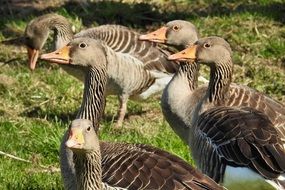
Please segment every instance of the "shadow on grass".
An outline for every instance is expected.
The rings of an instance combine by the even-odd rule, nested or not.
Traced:
[[[36,106],[29,110],[25,111],[20,114],[20,116],[24,117],[33,118],[39,118],[44,119],[51,122],[56,122],[60,121],[64,124],[70,124],[70,120],[71,122],[76,116],[78,111],[76,111],[72,113],[58,113],[52,110],[47,111],[43,110],[40,106]],[[125,117],[125,121],[126,120],[130,117],[135,116],[139,116],[147,113],[147,111],[139,110],[128,110],[128,112]],[[115,122],[117,119],[117,115],[114,115],[110,113],[107,113],[103,115],[102,120],[104,122]],[[0,117],[1,115],[1,109],[0,111]]]
[[[285,24],[285,3],[279,3],[275,2],[267,5],[244,3],[244,4],[236,2],[237,6],[233,6],[222,2],[209,3],[206,5],[191,5],[191,1],[186,8],[178,4],[172,4],[170,9],[143,2],[130,4],[128,3],[108,1],[103,1],[91,3],[85,6],[79,6],[79,4],[74,2],[69,2],[62,6],[67,12],[72,13],[81,17],[85,26],[89,26],[96,21],[99,25],[109,23],[118,24],[141,28],[145,28],[145,26],[177,19],[189,19],[212,16],[229,16],[232,14],[237,14],[245,12],[252,14],[257,14],[261,16],[270,18],[276,21]],[[52,11],[56,11],[59,9],[55,9]]]
[[[116,114],[107,113],[103,115],[102,120],[103,122],[107,122],[109,123],[113,122],[114,123],[116,122],[118,118],[117,114]],[[135,116],[139,116],[143,115],[147,113],[147,111],[138,111],[128,110],[127,114],[126,114],[124,119],[125,121],[129,119],[130,117]]]
[[[29,110],[26,111],[21,113],[20,116],[24,117],[33,118],[38,118],[45,119],[50,122],[56,122],[60,121],[64,124],[69,125],[71,120],[72,120],[76,117],[77,111],[73,113],[58,113],[51,111],[47,112],[43,110],[40,106],[36,106],[38,107],[33,107],[33,109]]]
[[[165,4],[160,7],[154,4],[146,3],[149,1],[145,1],[138,3],[127,3],[119,1],[104,1],[84,3],[75,1],[68,1],[61,5],[54,5],[55,3],[48,4],[44,1],[37,1],[38,3],[27,1],[29,0],[15,0],[11,1],[5,0],[0,9],[2,19],[0,19],[1,29],[5,30],[5,23],[14,19],[23,19],[28,22],[32,16],[37,16],[51,12],[65,12],[70,15],[79,16],[82,20],[84,25],[88,27],[95,22],[101,25],[109,23],[129,26],[143,28],[147,25],[151,25],[155,23],[164,22],[176,19],[185,19],[198,18],[210,16],[229,16],[232,14],[238,14],[244,12],[248,12],[252,14],[257,14],[262,16],[271,18],[280,23],[285,23],[285,3],[272,2],[265,5],[262,5],[258,3],[233,1],[233,3],[223,3],[223,1],[215,2],[208,2],[205,0],[200,3],[192,3],[195,1],[189,1],[186,6],[174,2]],[[13,35],[12,31],[3,31],[3,35]],[[15,35],[19,35],[16,32]]]

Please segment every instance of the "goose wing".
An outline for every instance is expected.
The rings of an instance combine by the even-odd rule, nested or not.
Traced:
[[[200,155],[203,155],[204,159],[202,157],[198,163],[202,170],[217,181],[221,180],[221,177],[226,165],[248,167],[268,179],[272,179],[277,178],[280,174],[285,172],[285,152],[277,131],[266,115],[252,108],[246,107],[237,108],[229,107],[215,107],[202,113],[197,122],[197,129],[195,135],[198,135],[199,141],[203,141],[200,145],[200,149],[196,143],[195,151],[200,151]],[[205,151],[208,151],[206,155]]]
[[[135,145],[123,143],[113,144],[105,142],[101,142],[100,146],[101,148],[101,154],[107,156],[102,156],[102,160],[103,182],[115,187],[122,187],[130,189],[191,189],[195,190],[202,189],[222,189],[222,187],[217,184],[211,179],[195,169],[187,163],[181,159],[164,151],[145,145]]]
[[[273,124],[276,129],[277,129],[279,134],[282,139],[283,144],[285,144],[285,106],[281,103],[275,100],[263,93],[256,91],[256,90],[243,85],[231,84],[230,91],[230,95],[228,101],[226,102],[226,106],[237,107],[250,107],[262,112],[266,115],[267,115],[269,119]]]

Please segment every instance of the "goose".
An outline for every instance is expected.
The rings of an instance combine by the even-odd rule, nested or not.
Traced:
[[[194,63],[190,64],[181,62],[178,70],[169,83],[165,88],[161,97],[161,104],[163,115],[172,128],[184,142],[188,144],[188,136],[191,124],[192,116],[194,114],[190,114],[196,106],[200,98],[205,95],[208,87],[206,84],[198,87],[197,79],[200,65],[192,61]],[[259,92],[246,86],[233,83],[231,83],[229,89],[228,100],[223,103],[228,106],[249,106],[265,113],[269,118],[279,132],[283,142],[285,141],[285,132],[284,128],[285,124],[285,108],[282,104]],[[194,44],[194,42],[198,40],[198,31],[194,25],[190,22],[182,20],[175,20],[169,22],[164,26],[157,30],[148,34],[139,36],[141,40],[147,40],[159,43],[164,43],[175,47],[180,50]]]
[[[188,119],[188,115],[187,110],[193,108],[197,102],[197,100],[201,96],[193,96],[193,92],[198,88],[199,65],[195,63],[189,64],[185,62],[179,62],[179,68],[171,80],[167,85],[163,91],[161,98],[161,106],[164,117],[176,134],[188,145],[188,136],[190,129],[188,123],[184,118]],[[182,50],[189,46],[193,44],[197,41],[199,36],[197,28],[190,22],[182,20],[174,20],[169,22],[164,26],[153,32],[143,35],[138,38],[141,40],[146,40],[169,45],[174,47],[179,50]],[[203,94],[206,90],[206,86],[205,86],[201,92]]]
[[[193,158],[199,169],[219,183],[230,189],[235,189],[246,184],[246,189],[261,189],[265,185],[269,185],[277,189],[284,189],[285,155],[285,151],[281,137],[282,137],[278,130],[270,119],[270,115],[263,112],[250,105],[246,106],[240,104],[231,106],[227,102],[233,101],[230,95],[230,86],[232,78],[233,68],[231,47],[223,38],[217,37],[200,38],[194,45],[168,57],[172,60],[192,60],[210,67],[210,80],[207,91],[199,100],[195,108],[191,110],[188,114],[192,114],[190,131],[189,132],[189,145],[191,149]],[[261,97],[255,96],[261,105]],[[246,98],[251,101],[248,93]]]
[[[42,49],[49,35],[50,30],[54,31],[54,46],[56,50],[66,45],[71,39],[81,37],[87,37],[102,40],[115,51],[129,56],[133,58],[133,61],[129,65],[119,64],[115,68],[111,67],[108,68],[108,76],[109,76],[106,95],[117,95],[119,100],[118,118],[115,127],[122,126],[127,109],[127,103],[129,98],[136,100],[143,100],[155,94],[160,93],[169,81],[177,69],[177,65],[167,60],[167,56],[169,53],[163,50],[151,42],[143,41],[138,40],[139,34],[125,27],[117,25],[102,25],[98,27],[90,28],[73,35],[71,25],[65,17],[53,13],[40,16],[29,22],[25,30],[25,43],[27,47],[30,69],[35,69],[40,50]],[[60,65],[62,69],[71,75],[84,82],[84,73],[66,65]]]
[[[61,146],[61,171],[63,176],[64,184],[66,189],[94,189],[110,189],[114,188],[119,189],[222,189],[222,187],[206,176],[178,157],[156,148],[147,145],[137,144],[118,143],[104,142],[98,140],[97,132],[99,127],[99,122],[104,109],[104,104],[105,100],[104,95],[107,83],[108,51],[112,51],[110,47],[98,40],[87,38],[76,38],[63,48],[51,53],[42,55],[41,58],[53,63],[68,64],[82,70],[85,74],[85,82],[83,100],[80,110],[76,118],[72,123],[69,131],[64,135]],[[69,148],[75,153],[72,153]]]

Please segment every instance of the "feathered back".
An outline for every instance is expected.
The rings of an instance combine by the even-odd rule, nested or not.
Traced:
[[[206,189],[224,189],[218,185],[211,179],[200,172],[178,157],[161,150],[145,145],[137,144],[137,145],[122,143],[111,144],[106,142],[101,142],[100,146],[101,148],[101,153],[110,156],[105,156],[102,161],[103,181],[112,186],[126,187],[129,189],[162,189],[166,190],[183,189],[195,190]]]
[[[197,122],[196,129],[194,134],[196,142],[192,141],[193,146],[193,151],[200,152],[200,156],[207,151],[207,155],[203,156],[203,159],[196,157],[195,159],[200,168],[211,177],[217,181],[221,181],[225,168],[225,163],[232,166],[249,167],[267,179],[275,179],[281,174],[285,172],[285,152],[281,142],[281,139],[272,123],[265,114],[252,108],[247,107],[237,108],[225,107],[221,106],[205,111],[207,112],[202,113]]]
[[[87,37],[100,39],[106,43],[111,48],[118,52],[127,53],[135,57],[140,60],[145,64],[145,68],[152,70],[156,70],[169,73],[174,73],[178,70],[178,65],[174,62],[167,60],[169,53],[158,46],[154,43],[146,41],[139,40],[140,34],[130,30],[124,26],[116,25],[104,25],[88,29],[83,31],[76,34],[75,37]]]

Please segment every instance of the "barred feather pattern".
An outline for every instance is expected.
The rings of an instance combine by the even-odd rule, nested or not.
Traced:
[[[128,190],[125,188],[117,187],[113,187],[109,185],[106,183],[102,182],[103,189],[106,190]]]
[[[190,189],[194,190],[203,189],[222,189],[222,187],[218,185],[212,180],[198,171],[181,159],[164,151],[148,146],[148,145],[120,143],[112,144],[105,142],[101,142],[100,145],[102,155],[105,155],[102,160],[103,181],[111,186],[129,189],[162,189],[166,190],[183,189]]]
[[[119,58],[121,64],[115,64],[116,68],[109,67],[113,72],[107,72],[111,76],[108,82],[107,95],[111,94],[118,95],[125,101],[130,97],[134,99],[145,99],[152,95],[162,91],[164,86],[170,78],[171,74],[176,72],[178,67],[176,63],[167,60],[169,52],[156,45],[157,44],[151,42],[138,40],[139,34],[125,27],[116,25],[105,25],[85,30],[73,36],[70,24],[67,19],[59,15],[53,14],[48,14],[38,18],[33,27],[28,27],[31,28],[41,26],[41,33],[47,32],[46,37],[48,36],[48,29],[54,30],[54,39],[56,49],[60,48],[68,43],[72,38],[85,37],[102,40],[108,46],[115,51],[126,55],[119,57],[126,57],[124,58]],[[84,73],[67,65],[60,65],[61,68],[71,75],[84,82]],[[150,74],[149,71],[154,71],[164,75],[165,80],[157,80],[156,76]],[[39,41],[43,40],[43,44],[46,39],[42,39],[40,35],[33,35],[34,41]],[[138,59],[143,65],[131,64],[137,62]],[[124,59],[129,56],[131,58]],[[120,74],[120,77],[115,75]],[[130,75],[131,77],[127,76],[125,75]],[[128,80],[130,78],[133,80]]]
[[[141,93],[147,89],[155,82],[155,78],[151,75],[150,71],[145,69],[143,63],[139,60],[127,54],[116,52],[104,43],[102,44],[105,49],[107,58],[108,75],[107,94],[127,94],[130,96],[136,95]]]
[[[230,56],[220,58],[219,60],[215,59],[215,64],[212,62],[210,80],[207,94],[200,102],[195,115],[193,120],[191,132],[189,134],[189,139],[193,157],[198,167],[217,182],[222,182],[225,169],[227,165],[237,167],[248,167],[266,179],[272,180],[277,178],[285,172],[285,150],[283,146],[282,138],[284,134],[280,133],[278,125],[273,123],[276,119],[274,114],[267,114],[265,110],[268,110],[266,106],[260,107],[257,103],[261,97],[268,101],[268,106],[276,107],[275,112],[282,112],[285,108],[278,103],[250,89],[249,88],[247,97],[243,96],[244,91],[237,91],[245,88],[233,84],[230,88],[233,63]],[[233,92],[237,92],[240,96],[237,98]],[[209,54],[214,55],[213,51],[209,50]],[[204,51],[203,58],[208,55]],[[262,104],[266,105],[265,100]],[[214,49],[217,51],[222,49]]]
[[[48,33],[49,29],[54,31],[54,45],[55,49],[58,49],[62,47],[68,43],[73,37],[72,28],[71,30],[71,25],[66,18],[60,15],[54,14],[47,14],[36,18],[30,22],[26,28],[25,35],[27,38],[25,44],[32,48],[39,49],[43,48],[41,47],[34,47],[37,46],[43,46],[44,42],[40,42],[43,39],[36,40],[30,38],[36,38],[37,36],[38,35],[44,31]],[[49,36],[40,36],[46,38]],[[34,43],[39,43],[39,41],[41,45]]]
[[[206,174],[213,178],[216,182],[222,182],[224,172],[226,165],[246,167],[251,168],[262,176],[267,179],[275,179],[281,174],[285,173],[285,161],[284,163],[285,152],[277,131],[267,116],[260,112],[248,107],[234,108],[220,106],[220,107],[213,108],[201,114],[195,127],[192,139],[196,139],[191,142],[194,159],[199,168]],[[198,155],[203,155],[203,157],[198,157]]]
[[[243,85],[238,85],[231,82],[232,68],[232,64],[231,59],[222,63],[223,66],[219,68],[215,68],[211,69],[211,75],[212,81],[210,80],[209,86],[210,86],[208,94],[209,94],[209,102],[212,104],[207,104],[206,108],[201,110],[202,112],[212,106],[222,105],[230,107],[249,107],[261,112],[265,114],[273,124],[282,140],[283,144],[285,144],[285,106],[262,93]]]
[[[184,142],[188,144],[188,136],[190,128],[191,127],[187,124],[190,123],[191,118],[189,118],[192,109],[194,109],[197,103],[201,96],[201,94],[197,96],[193,96],[194,89],[196,90],[198,83],[198,79],[197,81],[198,75],[199,65],[195,63],[187,64],[189,63],[181,63],[178,71],[171,80],[165,88],[162,95],[161,102],[162,111],[165,118],[175,132]]]
[[[198,75],[198,69],[192,62],[191,67],[184,66],[182,63],[177,73],[166,87],[162,95],[161,104],[163,113],[166,119],[175,132],[186,142],[188,141],[188,133],[189,129],[192,125],[192,120],[195,119],[193,112],[202,96],[206,94],[208,86],[202,86],[197,89],[197,83],[195,79]],[[213,85],[219,88],[211,88],[212,90],[211,96],[216,98],[216,103],[221,102],[224,106],[235,107],[251,107],[266,114],[277,130],[279,135],[282,139],[283,144],[285,144],[285,106],[279,102],[264,94],[246,86],[233,83],[230,84],[228,92],[223,91],[219,91],[220,88],[226,82],[219,82]],[[229,68],[219,74],[212,73],[212,75],[215,79],[220,80],[223,73],[227,72],[227,76],[230,70]],[[188,85],[184,85],[184,83],[188,83]],[[178,91],[182,93],[177,94]],[[216,97],[215,94],[219,94]],[[208,110],[208,107],[204,108]]]
[[[211,179],[195,169],[180,158],[163,151],[147,145],[136,144],[100,142],[100,146],[102,157],[102,162],[99,162],[101,158],[98,152],[93,151],[85,154],[73,154],[77,180],[77,189],[93,189],[116,190],[121,190],[125,189],[134,190],[141,189],[174,190],[200,190],[205,189],[209,190],[222,189],[222,187],[217,184]]]
[[[177,76],[178,75],[186,75],[189,86],[190,91],[191,91],[195,90],[198,86],[198,80],[199,68],[200,66],[196,63],[182,63],[184,62],[180,63],[180,67],[179,68]]]
[[[164,73],[174,73],[178,70],[178,65],[172,61],[168,61],[167,56],[171,53],[151,42],[138,40],[139,34],[125,27],[117,25],[105,25],[85,30],[78,33],[74,36],[72,30],[71,25],[65,17],[55,14],[47,14],[36,18],[30,22],[26,28],[25,35],[31,39],[25,41],[26,45],[32,48],[41,50],[48,36],[49,29],[54,31],[54,37],[55,49],[59,49],[68,43],[71,39],[79,37],[89,37],[95,39],[99,39],[103,41],[115,51],[128,54],[140,60],[146,69],[157,71]],[[66,65],[60,65],[65,71],[82,81],[84,81],[83,74],[78,72]]]
[[[222,187],[215,183],[213,180],[206,176],[178,157],[161,150],[145,145],[134,145],[123,143],[116,143],[100,142],[101,162],[102,177],[101,180],[97,177],[95,182],[97,186],[100,181],[103,188],[110,189],[164,189],[168,190],[181,189],[191,189],[195,190],[206,189],[222,189]],[[84,98],[95,97],[88,101],[84,100],[82,104],[87,104],[81,107],[79,117],[87,119],[87,112],[91,110],[90,120],[97,125],[100,120],[100,115],[96,115],[92,113],[92,110],[101,113],[104,108],[103,103],[107,77],[106,64],[100,63],[102,64],[96,64],[92,67],[86,68],[90,70],[85,78],[86,82],[84,92]],[[92,180],[95,180],[94,173],[100,172],[98,161],[91,162],[91,160],[98,158],[96,153],[84,159],[75,155],[75,163],[82,163],[75,167],[77,175],[77,180],[73,179],[76,177],[71,174],[64,176],[65,187],[69,187],[74,188],[75,184],[73,183],[81,183],[81,186],[87,187],[92,186]],[[73,167],[73,164],[61,162],[66,165],[63,168]],[[65,150],[67,155],[67,161],[69,156],[74,157],[69,151]],[[84,168],[77,168],[81,165]],[[81,172],[81,169],[86,170]],[[106,49],[106,55],[108,54]],[[65,164],[71,164],[68,166]]]
[[[56,18],[50,20],[50,27],[53,31],[54,29],[54,48],[57,49],[61,48],[65,45],[72,40],[73,36],[72,29],[71,30],[71,25],[65,21],[59,21],[58,18],[54,17]]]
[[[278,131],[279,134],[282,139],[283,143],[285,143],[285,106],[264,94],[248,87],[234,84],[233,83],[230,87],[229,94],[229,98],[225,101],[225,105],[227,106],[236,107],[245,106],[250,107],[262,112],[266,115],[267,115],[270,120]]]
[[[83,101],[82,103],[79,111],[76,118],[87,119],[92,121],[93,122],[93,126],[96,128],[95,131],[98,131],[99,125],[98,121],[101,119],[104,109],[105,105],[105,100],[104,95],[105,87],[107,83],[107,73],[106,68],[100,68],[90,67],[86,76],[86,78],[84,88]]]
[[[222,104],[227,97],[230,84],[231,84],[233,68],[233,64],[232,64],[231,60],[224,61],[224,59],[222,63],[216,63],[217,67],[215,67],[211,68],[210,75],[210,79],[212,79],[209,83],[209,97],[208,97],[210,102],[216,104]]]
[[[102,179],[101,160],[101,156],[100,152],[94,151],[82,154],[73,154],[73,158],[74,160],[76,173],[77,183],[77,189],[80,190],[86,189],[91,190],[97,190],[102,189],[103,184],[101,183]]]
[[[124,26],[114,25],[103,25],[97,27],[88,29],[80,32],[75,35],[75,37],[88,37],[96,39],[99,39],[103,41],[110,47],[117,52],[127,53],[142,61],[146,69],[152,70],[156,70],[161,72],[170,73],[175,73],[178,69],[178,65],[174,62],[167,60],[169,53],[158,46],[154,43],[147,41],[142,41],[138,39],[140,34],[130,30]]]

